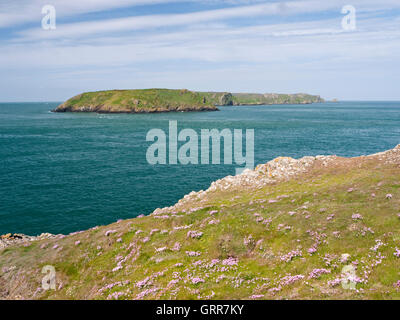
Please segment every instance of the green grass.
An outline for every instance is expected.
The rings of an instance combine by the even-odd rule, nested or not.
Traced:
[[[151,89],[145,89],[141,90],[115,90],[83,93],[68,100],[57,108],[56,111],[88,111],[111,112],[147,111],[152,112],[171,110],[176,111],[195,110],[204,108],[212,110],[217,110],[212,104],[207,104],[203,97],[198,93],[187,90]]]

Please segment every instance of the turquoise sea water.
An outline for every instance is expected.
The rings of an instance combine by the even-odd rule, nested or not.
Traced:
[[[178,129],[193,128],[199,133],[201,129],[247,129],[255,129],[255,164],[264,163],[278,156],[300,157],[305,155],[334,154],[342,156],[356,156],[373,153],[389,149],[400,143],[400,102],[342,102],[311,105],[222,107],[220,112],[194,113],[177,113],[142,115],[57,114],[48,112],[58,103],[0,103],[0,233],[17,232],[34,235],[42,232],[65,233],[81,230],[150,212],[157,208],[171,205],[191,191],[207,188],[213,180],[235,173],[236,165],[168,165],[150,166],[146,160],[146,151],[151,143],[146,141],[146,133],[153,128],[161,128],[168,132],[168,120],[178,120]]]

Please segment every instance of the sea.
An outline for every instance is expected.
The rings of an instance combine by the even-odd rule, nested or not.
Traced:
[[[35,235],[45,232],[57,234],[65,234],[150,213],[157,208],[173,205],[187,193],[207,189],[212,182],[228,175],[235,175],[238,163],[226,163],[221,149],[221,164],[170,164],[167,158],[167,164],[150,164],[147,155],[149,147],[155,142],[146,140],[149,130],[162,129],[168,138],[170,121],[176,121],[178,133],[185,129],[191,129],[200,134],[202,129],[243,130],[243,152],[245,152],[245,130],[254,130],[254,156],[255,166],[281,156],[287,156],[297,158],[309,155],[334,155],[350,157],[371,154],[393,148],[400,143],[400,102],[346,102],[303,105],[238,106],[220,107],[218,112],[194,112],[141,114],[50,113],[60,102],[20,103],[0,103],[0,234],[11,233],[21,233]]]

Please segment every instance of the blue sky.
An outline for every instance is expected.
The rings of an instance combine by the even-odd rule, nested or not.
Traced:
[[[328,99],[336,98],[344,100],[400,100],[400,0],[303,0],[281,1],[245,0],[20,0],[0,0],[0,101],[61,101],[84,91],[159,87],[217,91],[294,93],[303,92],[318,94]],[[56,30],[44,30],[41,26],[43,5],[54,5],[57,15]],[[352,5],[356,10],[357,26],[356,30],[343,30],[341,9],[345,5]]]

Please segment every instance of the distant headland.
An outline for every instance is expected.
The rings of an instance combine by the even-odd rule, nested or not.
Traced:
[[[217,106],[260,105],[287,104],[304,104],[319,103],[326,102],[320,96],[305,94],[268,94],[246,93],[212,92],[196,92],[185,89],[140,89],[136,90],[114,90],[82,93],[68,100],[56,108],[53,112],[86,112],[109,113],[158,113],[162,112],[217,111]]]

